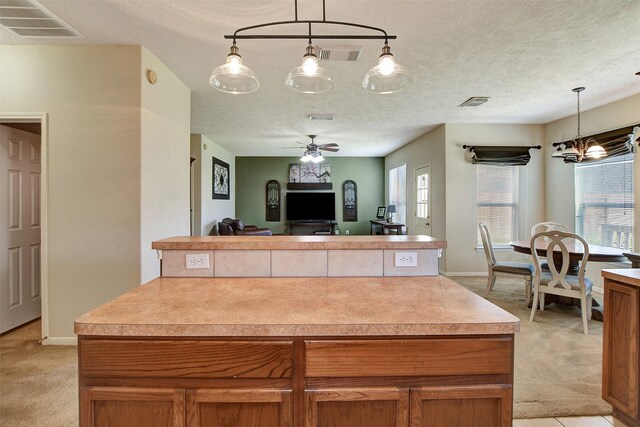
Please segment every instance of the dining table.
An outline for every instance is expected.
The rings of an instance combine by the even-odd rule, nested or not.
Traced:
[[[587,262],[623,262],[627,261],[624,249],[613,248],[597,245],[589,244]],[[577,275],[579,268],[579,264],[584,255],[584,246],[579,242],[566,242],[567,249],[569,252],[570,262],[568,274]],[[556,302],[580,306],[580,300],[568,297],[561,297],[554,295],[548,294],[545,299],[545,305]],[[526,254],[531,254],[530,240],[517,240],[509,243],[515,252]],[[594,297],[592,303],[592,320],[603,321],[602,307]],[[546,257],[548,242],[543,240],[537,240],[535,249],[538,256]],[[554,264],[561,265],[562,255],[561,249],[557,246],[553,250]]]

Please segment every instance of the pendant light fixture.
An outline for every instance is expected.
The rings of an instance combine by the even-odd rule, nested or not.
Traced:
[[[309,44],[306,49],[306,53],[303,57],[302,65],[296,67],[290,71],[285,81],[286,86],[295,91],[303,93],[321,93],[329,91],[334,87],[334,85],[329,75],[325,69],[319,66],[317,57],[314,52],[314,49],[309,39]]]
[[[250,93],[258,89],[259,83],[253,71],[243,64],[236,43],[239,39],[262,39],[266,40],[287,39],[307,39],[308,43],[302,65],[294,68],[286,77],[285,85],[295,91],[303,93],[323,93],[332,89],[334,84],[327,71],[320,66],[312,44],[312,39],[343,40],[384,40],[384,46],[378,62],[365,76],[361,86],[374,93],[385,94],[397,92],[406,88],[412,83],[412,78],[405,68],[396,63],[388,45],[388,40],[396,39],[396,35],[389,35],[383,29],[366,25],[349,22],[326,20],[325,0],[322,0],[322,20],[298,20],[298,0],[294,0],[295,20],[262,23],[238,29],[231,35],[225,35],[224,38],[234,40],[226,62],[215,69],[209,81],[213,88],[227,93],[238,94]],[[243,34],[247,31],[270,27],[290,26],[292,24],[305,24],[307,28],[305,34]],[[312,26],[317,27],[327,24],[335,27],[344,26],[369,31],[367,34],[324,34],[313,33]]]
[[[580,162],[586,159],[598,159],[608,155],[603,147],[593,138],[589,138],[585,141],[582,140],[581,131],[580,100],[580,92],[584,91],[586,87],[578,87],[571,90],[577,94],[577,136],[572,140],[564,142],[556,142],[551,145],[558,148],[551,156],[555,158],[562,158],[565,162],[572,163]]]
[[[379,59],[378,64],[369,70],[362,81],[362,86],[369,91],[380,94],[385,94],[394,93],[405,89],[412,84],[412,78],[404,66],[396,63],[386,40]]]
[[[239,94],[243,94],[250,93],[258,89],[260,85],[253,71],[248,67],[243,65],[241,56],[234,40],[226,59],[226,63],[216,68],[213,72],[209,80],[210,85],[216,89],[226,93]]]

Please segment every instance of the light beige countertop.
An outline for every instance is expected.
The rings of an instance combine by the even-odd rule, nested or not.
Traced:
[[[606,269],[602,270],[602,275],[605,279],[609,279],[619,281],[632,286],[640,288],[640,269],[636,268],[637,269]]]
[[[413,235],[381,235],[351,236],[343,235],[301,236],[278,235],[276,236],[223,236],[173,237],[153,242],[151,248],[161,250],[323,250],[384,249],[441,249],[446,248],[446,241],[429,236]]]
[[[111,301],[76,319],[75,332],[80,335],[145,336],[218,336],[252,337],[263,336],[384,336],[513,334],[519,330],[518,318],[446,278],[438,276],[434,277],[280,278],[158,278]]]

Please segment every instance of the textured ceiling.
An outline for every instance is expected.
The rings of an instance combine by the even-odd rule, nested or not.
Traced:
[[[575,113],[574,86],[587,86],[580,99],[584,111],[640,92],[640,77],[633,74],[640,70],[640,1],[636,0],[450,0],[446,1],[404,0],[326,0],[327,19],[353,22],[380,27],[399,38],[389,42],[397,61],[407,67],[415,79],[409,91],[386,95],[366,93],[361,86],[362,76],[376,63],[383,44],[377,40],[318,42],[313,44],[348,44],[364,46],[358,62],[322,62],[336,83],[333,92],[311,95],[292,92],[283,85],[288,71],[300,64],[305,46],[304,40],[238,40],[244,63],[255,71],[262,87],[249,95],[230,95],[213,90],[207,83],[212,69],[223,63],[231,43],[222,36],[244,26],[273,21],[294,19],[294,0],[236,0],[214,1],[184,0],[40,0],[40,3],[86,37],[66,44],[139,44],[145,46],[173,70],[192,91],[192,132],[203,134],[238,156],[297,155],[302,151],[282,148],[307,141],[306,134],[318,134],[317,143],[340,143],[342,156],[379,156],[387,154],[442,123],[544,123]],[[299,19],[322,19],[321,0],[299,0],[298,5]],[[0,30],[0,42],[7,44],[62,43],[58,40],[21,39],[4,29]],[[489,102],[477,108],[458,108],[470,96],[489,96]],[[336,113],[335,121],[308,121],[307,113]]]

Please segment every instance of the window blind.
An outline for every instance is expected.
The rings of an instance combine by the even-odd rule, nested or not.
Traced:
[[[580,163],[575,165],[575,175],[576,231],[590,243],[633,251],[634,197],[634,154],[630,153],[625,155],[607,158],[596,163]]]
[[[493,246],[506,245],[515,238],[517,227],[517,166],[511,166],[477,165],[477,201],[476,216],[477,222],[483,222],[488,226],[492,237]],[[482,241],[478,230],[477,237],[477,245],[482,246]]]

